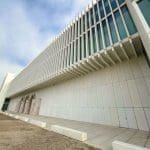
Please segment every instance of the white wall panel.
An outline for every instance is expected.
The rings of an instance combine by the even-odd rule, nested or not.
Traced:
[[[150,108],[145,108],[144,110],[146,114],[146,118],[148,122],[149,126],[150,129]]]
[[[118,110],[115,108],[110,108],[111,122],[112,120],[111,124],[112,123],[111,125],[115,126],[119,126],[119,119]]]
[[[124,103],[123,98],[121,92],[122,92],[121,89],[119,81],[118,83],[117,83],[113,85],[114,89],[115,99],[116,103],[116,107],[124,107]]]
[[[11,100],[9,105],[8,108],[9,111],[15,111],[16,107],[18,103],[21,99],[22,98],[18,97],[16,98],[15,98]]]
[[[147,65],[144,56],[141,56],[130,61],[126,62],[113,66],[107,68],[87,75],[82,77],[67,81],[52,87],[46,88],[37,92],[38,97],[42,98],[43,102],[41,106],[40,114],[72,119],[76,120],[93,122],[117,126],[135,128],[139,128],[143,130],[147,130],[147,123],[144,118],[145,125],[141,128],[141,123],[142,121],[138,115],[142,117],[143,115],[145,116],[141,110],[144,107],[150,107],[146,104],[148,103],[147,98],[149,94],[149,90],[145,81],[148,80],[148,75],[150,76],[150,73],[144,76],[141,67],[146,68]],[[50,110],[52,106],[52,111],[45,110],[46,105],[49,105]],[[56,106],[62,110],[54,113]],[[142,101],[141,96],[146,100]],[[140,109],[134,109],[132,108],[142,108]],[[136,68],[132,69],[133,65]],[[142,90],[139,92],[140,88]]]
[[[138,127],[137,126],[137,122],[135,116],[134,110],[131,108],[127,108],[125,109],[126,111],[127,120],[129,128],[132,128],[137,129]]]
[[[137,122],[138,126],[138,127],[140,130],[144,130],[148,131],[149,130],[148,123],[145,113],[143,109],[144,108],[136,108],[134,109],[135,113]]]
[[[132,59],[130,62],[130,67],[131,65],[132,72],[135,78],[138,78],[143,76],[142,68],[139,66],[139,64],[138,60]],[[139,59],[138,57],[137,59]],[[144,67],[144,66],[143,65],[143,67]]]
[[[115,126],[126,127],[144,130],[148,130],[148,120],[150,123],[149,112],[150,111],[149,102],[150,86],[148,85],[150,77],[150,72],[145,74],[141,68],[141,67],[146,68],[147,64],[143,55],[139,57],[127,62],[123,62],[117,65],[112,66],[105,69],[94,72],[81,77],[63,82],[50,87],[35,91],[36,97],[41,98],[41,102],[40,115],[43,115],[82,121],[111,125]],[[12,103],[10,109],[12,109],[14,104],[15,99],[10,102]],[[132,69],[133,65],[136,68]]]
[[[144,78],[140,78],[135,80],[138,91],[143,108],[144,107],[150,107],[150,93]]]
[[[121,70],[123,74],[122,75],[124,80],[129,80],[133,79],[134,76],[130,65],[130,61],[125,61],[127,62],[124,62],[120,68],[122,68],[119,70]],[[124,70],[124,68],[125,68],[125,69]]]
[[[142,105],[139,94],[137,88],[136,84],[135,79],[131,79],[133,80],[129,80],[127,81],[129,89],[130,94],[133,104],[134,107],[142,107]]]
[[[128,108],[129,107],[133,107],[133,105],[131,97],[129,91],[128,85],[126,81],[122,81],[121,83],[120,81],[121,91],[120,91],[122,95],[122,100],[123,106]]]
[[[128,128],[128,124],[127,120],[126,113],[125,109],[121,108],[118,108],[119,119],[120,127],[124,127]]]
[[[112,124],[111,115],[110,111],[108,107],[104,108],[104,114],[105,122],[107,125],[111,125]]]

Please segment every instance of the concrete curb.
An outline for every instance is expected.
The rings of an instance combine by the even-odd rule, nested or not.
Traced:
[[[6,115],[7,115],[16,119],[18,119],[29,123],[43,128],[47,130],[55,132],[69,137],[83,142],[87,140],[87,133],[76,130],[69,128],[61,126],[55,125],[51,125],[50,128],[47,128],[47,126],[46,122],[41,121],[30,118],[29,118],[22,116],[17,115],[5,112],[2,113]]]
[[[76,130],[69,128],[68,128],[61,126],[56,125],[52,125],[51,127],[51,131],[53,131],[60,134],[70,137],[74,139],[79,140],[83,142],[83,141],[87,140],[87,133]]]
[[[34,125],[44,128],[46,127],[46,122],[44,122],[37,120],[33,119],[29,119],[29,121],[28,122]]]
[[[19,119],[19,116],[17,115],[14,116],[15,119]]]
[[[8,114],[8,116],[13,117],[13,115],[12,114]]]
[[[6,114],[2,111],[0,111],[1,114]]]
[[[13,114],[9,113],[2,113],[6,115],[7,115],[16,119],[18,119],[22,121],[24,121],[37,126],[44,128],[46,127],[46,122],[38,121],[40,120],[30,119],[26,117]]]
[[[19,117],[17,118],[23,121],[28,122],[29,120],[29,118],[21,116],[17,116],[15,117]]]
[[[126,143],[118,141],[116,141],[112,142],[112,144],[113,150],[150,150],[150,149],[138,146]]]

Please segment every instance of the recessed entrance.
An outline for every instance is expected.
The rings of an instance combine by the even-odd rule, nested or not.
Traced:
[[[10,99],[8,98],[6,98],[3,105],[2,110],[3,111],[7,111],[10,101]]]

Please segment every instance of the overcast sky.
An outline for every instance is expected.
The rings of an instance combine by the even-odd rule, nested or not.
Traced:
[[[90,0],[0,0],[0,85],[7,72],[9,72],[17,74],[43,50],[53,38],[61,32],[65,27],[82,9],[86,7]]]

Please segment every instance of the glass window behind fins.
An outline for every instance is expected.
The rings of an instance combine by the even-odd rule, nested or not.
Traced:
[[[75,25],[74,23],[73,32],[73,41],[75,38],[75,34],[76,36],[75,31]]]
[[[79,27],[80,25],[79,30],[80,36],[82,31],[81,28],[82,30],[81,26],[81,17],[79,20]]]
[[[70,46],[68,46],[67,49],[68,53],[67,58],[68,60],[68,64],[66,65],[70,65],[70,48],[69,50]]]
[[[110,7],[108,1],[109,0],[104,0],[105,10],[106,10],[106,14],[110,13]]]
[[[120,5],[124,2],[126,1],[124,0],[118,0],[118,2]]]
[[[70,31],[70,37],[71,35],[70,39],[70,43],[72,40],[72,27],[73,29],[72,25]]]
[[[117,7],[116,0],[110,0],[110,2],[112,9],[115,9]]]
[[[78,22],[77,20],[76,27],[76,37],[78,37]]]
[[[106,20],[103,20],[102,23],[104,34],[105,44],[107,48],[110,44],[109,38],[108,31],[106,23]]]
[[[78,40],[76,40],[76,63],[78,60]]]
[[[91,38],[90,31],[88,31],[88,51],[90,56],[91,54],[91,41],[90,36]]]
[[[127,35],[123,22],[120,14],[118,10],[114,13],[114,14],[117,25],[119,32],[120,38],[123,39],[127,37]]]
[[[73,41],[72,48],[72,65],[74,62],[74,43]]]
[[[114,43],[118,41],[118,39],[115,27],[112,16],[111,14],[108,18],[108,22],[109,26],[112,39],[113,44]]]
[[[87,30],[89,27],[89,12],[86,13],[87,21]]]
[[[86,35],[84,33],[83,38],[84,50],[84,59],[86,56]]]
[[[99,20],[99,18],[97,5],[96,3],[94,6],[94,9],[96,21],[97,23]]]
[[[105,17],[104,16],[104,11],[102,3],[102,1],[100,0],[98,4],[99,4],[100,14],[101,18]]]
[[[94,25],[94,19],[93,12],[93,8],[91,8],[90,11],[91,25]]]
[[[128,30],[130,34],[133,34],[137,32],[137,30],[132,18],[131,17],[131,16],[128,9],[126,5],[122,7],[121,10],[125,20]]]
[[[71,63],[71,45],[70,43],[69,50],[69,66]]]
[[[92,28],[92,34],[93,46],[94,53],[97,51],[96,40],[95,28]]]
[[[67,67],[68,63],[67,65],[68,53],[68,47],[64,50],[66,50],[66,58],[65,63],[65,67]]]
[[[85,32],[85,15],[83,15],[83,32]]]
[[[138,3],[139,7],[141,10],[144,16],[146,21],[147,21],[147,22],[150,27],[150,0],[140,0]]]
[[[82,58],[82,38],[80,36],[80,61]]]
[[[98,39],[99,48],[102,49],[103,49],[103,47],[102,36],[101,31],[100,24],[97,24],[97,27]]]

